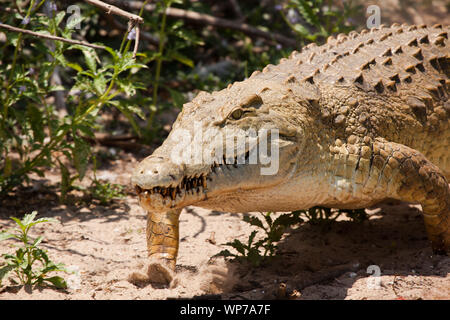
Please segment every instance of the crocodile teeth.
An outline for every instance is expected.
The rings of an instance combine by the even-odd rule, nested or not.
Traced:
[[[202,184],[203,188],[205,188],[206,190],[207,185],[206,181],[206,177],[204,176],[202,176]]]

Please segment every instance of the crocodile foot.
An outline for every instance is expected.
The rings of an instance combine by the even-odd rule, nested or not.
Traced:
[[[170,265],[161,260],[157,259],[152,259],[147,265],[147,270],[138,271],[131,273],[128,278],[128,281],[139,287],[143,287],[149,284],[153,285],[155,287],[168,287],[173,288],[177,286],[178,282],[177,278],[175,278],[175,273]]]
[[[154,284],[167,285],[171,286],[172,288],[172,283],[174,279],[175,274],[174,271],[172,271],[170,267],[160,262],[156,261],[154,262],[153,262],[148,265],[147,274],[150,283]]]

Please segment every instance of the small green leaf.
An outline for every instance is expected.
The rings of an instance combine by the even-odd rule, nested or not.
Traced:
[[[94,80],[93,84],[99,96],[103,95],[103,94],[106,90],[107,81],[103,75],[101,74],[99,74]]]
[[[105,46],[105,50],[109,52],[113,57],[114,61],[117,61],[119,58],[118,52],[117,52],[113,49],[111,47]]]
[[[33,243],[33,246],[36,246],[40,244],[43,239],[42,235],[41,237],[40,235],[38,238],[37,237]]]
[[[85,19],[80,15],[75,15],[75,14],[71,16],[70,17],[67,21],[67,23],[65,29],[65,30],[69,31],[73,29],[80,23]]]
[[[248,248],[250,248],[257,233],[257,232],[258,231],[254,230],[249,237],[248,244]]]
[[[19,33],[9,33],[8,31],[6,39],[15,47],[17,46],[18,39],[19,35]]]
[[[228,244],[229,245],[231,246],[244,256],[245,256],[245,245],[241,243],[238,239],[235,239],[234,241]]]
[[[3,173],[4,177],[7,177],[11,175],[12,171],[12,162],[10,157],[8,156],[5,157]]]
[[[99,61],[97,54],[93,48],[91,48],[79,45],[72,45],[67,49],[76,49],[81,50],[84,56],[85,60],[86,63],[88,67],[94,74],[96,73],[97,65],[97,61]]]
[[[45,218],[41,218],[34,221],[28,224],[28,226],[33,226],[38,224],[47,222],[51,223],[60,222],[56,219],[54,218],[50,218],[46,217]]]
[[[66,67],[68,63],[68,61],[67,61],[62,53],[58,51],[59,52],[55,52],[54,56],[53,54],[55,60],[59,62],[63,67]]]
[[[243,219],[246,222],[254,226],[260,227],[260,228],[264,229],[264,227],[261,220],[259,218],[252,216],[244,216]]]
[[[60,85],[53,85],[48,88],[48,89],[50,92],[59,91],[64,91],[66,90],[64,86]]]
[[[63,289],[67,288],[67,284],[65,280],[61,277],[57,276],[53,276],[55,277],[46,278],[43,280],[49,282],[55,286],[55,287]]]
[[[176,107],[181,109],[184,103],[185,103],[185,99],[183,95],[178,91],[166,87],[167,91],[168,90],[171,97]]]
[[[26,226],[27,226],[33,221],[37,214],[37,211],[34,211],[30,214],[25,214],[23,219],[22,220],[23,225]]]
[[[221,251],[214,256],[232,257],[236,257],[236,255],[232,253],[227,249],[225,249]]]
[[[292,213],[286,213],[288,214],[283,214],[276,218],[274,222],[273,221],[273,226],[281,226],[288,227],[295,224],[301,223],[302,221],[299,217]]]
[[[83,133],[88,136],[94,138],[95,136],[95,134],[93,132],[91,127],[86,125],[84,125],[80,124],[76,126],[76,129],[78,129]]]
[[[55,20],[56,26],[58,26],[62,21],[65,15],[65,11],[63,10],[62,10],[56,15]]]
[[[122,79],[116,82],[119,87],[123,90],[128,97],[136,94],[136,88],[133,82],[128,80]]]
[[[82,72],[83,70],[81,66],[79,64],[75,63],[67,63],[67,65],[66,66],[71,68],[79,72]]]
[[[304,25],[299,24],[295,24],[294,26],[294,30],[301,36],[305,38],[307,38],[311,35],[308,29],[303,26]]]
[[[24,225],[21,220],[17,219],[19,218],[11,217],[11,219],[15,221],[21,229],[23,231],[24,231],[26,227]]]
[[[126,107],[127,109],[128,110],[134,114],[135,114],[140,118],[144,120],[145,120],[145,116],[142,109],[138,106],[132,105],[130,105]]]
[[[2,281],[8,274],[10,272],[16,268],[12,265],[7,265],[0,268],[0,287],[2,282]]]
[[[119,103],[120,104],[114,104],[115,108],[116,107],[125,115],[132,126],[135,132],[140,136],[141,136],[141,131],[134,118],[132,112],[145,119],[145,117],[141,109],[137,110],[138,107],[132,106],[125,106]],[[113,102],[114,101],[109,101],[109,103]],[[132,111],[131,113],[130,110]]]
[[[12,238],[18,238],[15,235],[7,232],[1,232],[0,235],[0,241],[6,240]]]
[[[178,52],[174,51],[172,51],[167,53],[168,58],[175,60],[192,68],[194,67],[194,63],[193,60],[192,60]]]
[[[267,212],[264,216],[264,217],[266,221],[270,228],[271,225],[272,227],[273,222],[271,216],[270,217],[271,213],[269,212]]]
[[[42,143],[45,137],[44,126],[42,119],[43,119],[43,114],[37,107],[32,104],[29,104],[27,110],[27,114],[31,127],[33,134],[34,139],[39,142]]]
[[[74,134],[74,138],[75,146],[72,150],[72,155],[75,167],[79,175],[79,176],[80,181],[84,176],[86,172],[87,166],[89,160],[90,152],[90,148],[89,144],[85,142],[85,141]]]

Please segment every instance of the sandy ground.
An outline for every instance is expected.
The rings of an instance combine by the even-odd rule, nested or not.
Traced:
[[[60,205],[54,194],[43,193],[45,183],[35,182],[36,188],[4,203],[0,210],[0,231],[12,227],[14,223],[7,217],[37,210],[40,216],[55,217],[60,223],[36,225],[31,237],[44,236],[43,247],[54,262],[62,262],[77,273],[65,276],[71,286],[67,291],[48,288],[27,288],[11,285],[8,279],[0,291],[0,299],[155,299],[205,297],[228,299],[272,299],[277,297],[303,299],[450,299],[450,257],[433,256],[425,232],[420,209],[404,203],[387,203],[369,210],[370,220],[360,223],[343,220],[324,226],[316,226],[305,223],[287,231],[280,244],[278,257],[257,268],[235,262],[229,263],[220,258],[210,258],[227,247],[223,244],[236,238],[245,242],[254,228],[242,221],[242,215],[211,211],[194,207],[185,208],[180,219],[180,246],[176,277],[178,285],[174,288],[155,287],[150,284],[137,286],[127,280],[130,274],[145,267],[146,259],[145,227],[147,218],[132,192],[123,200],[115,200],[108,206],[92,204]],[[128,184],[131,170],[136,161],[131,154],[123,154],[111,167],[97,171],[98,176],[116,183]],[[1,243],[1,252],[13,252],[17,243],[9,240]],[[382,275],[375,278],[372,272],[366,272],[372,264]],[[48,183],[58,178],[57,172],[47,172]],[[286,294],[279,288],[286,285]]]

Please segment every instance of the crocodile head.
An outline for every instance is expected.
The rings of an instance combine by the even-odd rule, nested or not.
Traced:
[[[307,113],[307,100],[299,99],[295,91],[277,81],[252,77],[242,82],[238,82],[227,88],[211,94],[203,92],[190,102],[184,105],[182,111],[178,116],[167,139],[154,153],[140,162],[133,172],[132,181],[139,196],[141,205],[148,211],[159,212],[180,208],[190,205],[232,212],[242,212],[253,211],[264,208],[270,202],[277,185],[285,183],[296,170],[304,141],[302,121]]]

